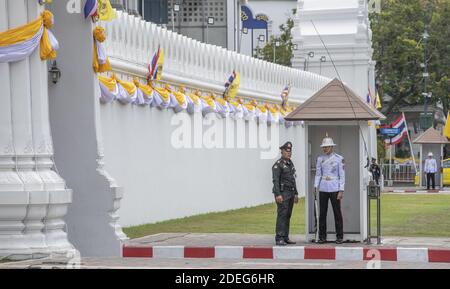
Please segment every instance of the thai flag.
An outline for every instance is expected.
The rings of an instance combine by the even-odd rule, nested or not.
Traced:
[[[289,94],[290,89],[289,85],[286,85],[283,90],[281,95],[283,99],[284,98],[287,97]]]
[[[290,91],[290,85],[286,85],[283,90],[281,94],[282,102],[281,106],[284,108],[287,102]]]
[[[98,5],[98,1],[96,0],[87,0],[84,7],[84,14],[85,18],[88,18],[90,16],[95,16],[97,15]]]
[[[158,68],[158,62],[160,54],[160,47],[158,47],[158,50],[153,57],[152,61],[148,66],[149,73],[147,79],[148,81],[156,79]]]
[[[233,70],[232,74],[229,76],[228,80],[225,84],[225,88],[228,89],[229,87],[233,82],[236,77],[236,72]]]
[[[366,102],[367,100],[367,104],[374,106],[373,105],[373,99],[370,89],[368,91]],[[375,100],[376,102],[376,99]]]
[[[389,126],[384,126],[387,128],[399,128],[399,133],[395,136],[391,138],[385,139],[385,143],[388,145],[396,144],[400,143],[403,139],[408,134],[405,116],[403,114]]]

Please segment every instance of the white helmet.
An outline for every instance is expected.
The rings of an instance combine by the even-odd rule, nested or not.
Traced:
[[[428,157],[432,157],[433,155],[432,151],[431,153],[430,151],[428,154]]]
[[[325,135],[327,136],[323,139],[322,144],[320,147],[322,148],[325,147],[332,147],[336,146],[336,145],[333,140],[332,138],[328,137],[328,134]]]

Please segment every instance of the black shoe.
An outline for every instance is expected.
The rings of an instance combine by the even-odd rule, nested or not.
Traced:
[[[286,244],[296,244],[296,242],[294,241],[289,240],[291,239],[286,239],[284,240]]]
[[[326,243],[327,241],[324,239],[319,239],[317,242],[317,243],[322,244]]]
[[[276,245],[279,246],[284,246],[288,244],[283,240],[278,240],[277,242],[276,240]]]
[[[343,239],[337,239],[336,242],[336,244],[342,244],[343,243]]]

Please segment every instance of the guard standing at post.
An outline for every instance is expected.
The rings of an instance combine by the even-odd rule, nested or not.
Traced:
[[[379,184],[379,179],[381,174],[379,165],[377,163],[375,158],[372,158],[372,162],[369,169],[372,175],[373,179],[376,183],[378,186]]]
[[[437,172],[437,163],[435,159],[433,157],[433,153],[431,152],[428,153],[428,157],[425,161],[424,170],[425,175],[426,173],[427,186],[427,190],[430,190],[430,185],[432,185],[432,188],[434,191],[435,187],[435,175]]]
[[[275,236],[276,245],[281,246],[289,244],[295,244],[296,242],[289,240],[289,234],[290,220],[292,213],[294,203],[298,203],[298,195],[295,178],[296,178],[294,165],[291,160],[292,148],[292,142],[287,142],[282,146],[280,148],[282,157],[272,166],[273,182],[273,192],[277,205],[276,238]]]
[[[323,140],[321,147],[324,153],[317,158],[316,171],[314,186],[314,192],[316,195],[319,191],[319,203],[320,207],[319,224],[319,238],[318,243],[325,243],[327,236],[327,223],[328,200],[330,200],[333,210],[335,222],[336,234],[336,243],[339,244],[343,243],[343,219],[341,209],[341,200],[343,199],[345,182],[344,159],[343,157],[333,152],[333,149],[336,145],[333,140],[333,139],[326,136]]]

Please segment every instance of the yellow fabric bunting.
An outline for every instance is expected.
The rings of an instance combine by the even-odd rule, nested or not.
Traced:
[[[169,92],[166,88],[162,87],[154,87],[155,91],[161,96],[164,102],[168,102],[170,99],[170,90]]]
[[[53,27],[53,14],[46,9],[39,18],[29,23],[0,33],[0,47],[6,47],[14,45],[25,45],[29,51],[28,53],[24,53],[23,57],[31,54],[34,50],[34,46],[27,46],[27,42],[39,40],[40,52],[41,61],[56,58],[57,41],[53,35],[51,40],[49,34],[52,33],[48,30]],[[22,58],[14,58],[10,57],[8,61],[16,61]],[[41,33],[40,39],[35,37]],[[8,58],[7,54],[4,58]]]
[[[195,92],[188,95],[190,99],[191,99],[193,103],[194,101],[194,104],[198,105],[200,102],[200,93],[197,89]]]
[[[106,36],[105,31],[103,27],[98,26],[94,29],[93,33],[94,41],[93,62],[93,68],[96,73],[109,71],[111,70],[111,66],[108,58],[106,56],[106,62],[103,64],[99,63],[98,47],[97,42],[102,43],[106,40]]]
[[[0,33],[0,46],[8,46],[12,45],[29,40],[38,33],[43,23],[42,16],[37,19],[27,24]]]
[[[125,90],[130,96],[135,94],[135,93],[137,89],[136,84],[135,86],[134,82],[122,81],[124,80],[117,79],[117,81]]]
[[[98,74],[98,78],[101,83],[110,91],[112,92],[116,90],[115,89],[117,84],[116,78],[114,76],[110,78],[105,76],[99,75]]]
[[[49,38],[49,34],[48,29],[51,29],[53,25],[53,15],[50,11],[46,10],[42,13],[42,16],[44,28],[44,29],[40,44],[40,56],[42,60],[55,59],[57,55],[57,53],[53,48]]]
[[[142,84],[138,78],[136,76],[133,80],[134,83],[136,87],[140,89],[145,95],[151,95],[153,91],[153,88],[151,86]]]

